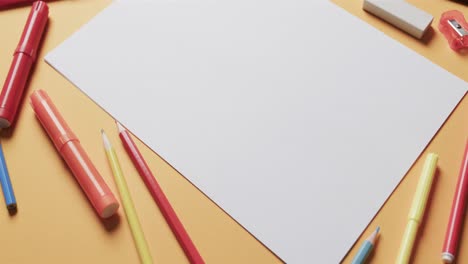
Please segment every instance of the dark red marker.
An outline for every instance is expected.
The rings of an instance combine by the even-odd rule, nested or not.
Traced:
[[[33,3],[30,13],[18,45],[15,51],[12,63],[0,95],[0,128],[7,128],[14,122],[17,112],[30,72],[32,66],[36,58],[38,48],[48,20],[48,7],[45,2],[38,1]]]
[[[0,8],[8,7],[23,4],[34,2],[34,0],[0,0]]]

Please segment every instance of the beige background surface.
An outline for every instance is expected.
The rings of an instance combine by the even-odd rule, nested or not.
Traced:
[[[138,263],[138,256],[123,211],[119,211],[119,217],[103,222],[96,216],[81,190],[36,119],[26,99],[15,128],[3,132],[2,141],[18,203],[18,213],[11,217],[0,203],[0,256],[2,263]],[[101,128],[105,129],[115,146],[155,261],[161,263],[187,263],[183,253],[122,147],[112,118],[44,62],[42,57],[109,4],[110,0],[66,0],[50,2],[50,20],[37,65],[31,77],[26,96],[36,89],[45,89],[53,99],[112,189],[117,191],[106,159],[99,133]],[[226,214],[141,142],[137,143],[198,248],[208,263],[280,263],[278,259]],[[431,150],[440,154],[439,171],[421,235],[414,254],[414,263],[439,263],[439,257],[465,139],[468,132],[468,102],[465,98],[429,146],[425,153]],[[372,263],[393,263],[394,259],[406,221],[406,216],[418,178],[421,165],[419,159],[395,192],[364,233],[364,238],[379,224],[382,228],[382,235],[372,259]],[[468,81],[468,56],[460,56],[450,50],[436,28],[431,38],[424,43],[419,42],[360,10],[361,2],[353,0],[334,0],[348,10],[462,78]],[[0,78],[3,83],[28,13],[29,6],[0,11]],[[457,8],[468,14],[468,8],[443,0],[410,1],[437,17],[445,10]],[[468,263],[468,230],[463,239],[458,263]],[[354,246],[350,254],[354,254],[358,246]]]

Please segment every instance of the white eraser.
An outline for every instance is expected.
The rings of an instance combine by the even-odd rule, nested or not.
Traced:
[[[421,10],[402,0],[364,0],[363,9],[368,12],[382,19],[406,32],[411,35],[419,39],[421,38],[429,27],[433,20],[433,16],[430,14]]]

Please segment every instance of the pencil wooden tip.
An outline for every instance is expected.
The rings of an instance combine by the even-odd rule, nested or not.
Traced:
[[[104,146],[106,149],[107,150],[111,148],[111,144],[106,134],[103,129],[101,129],[101,133],[104,145]]]
[[[121,133],[127,130],[120,124],[120,123],[116,121],[117,126],[119,131],[119,133]]]
[[[379,236],[380,228],[381,227],[377,227],[376,229],[371,235],[368,239],[372,244],[375,244],[376,241],[378,236]]]

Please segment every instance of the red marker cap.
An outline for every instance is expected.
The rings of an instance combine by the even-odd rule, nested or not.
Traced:
[[[33,3],[28,19],[25,26],[19,43],[14,53],[13,60],[2,90],[0,94],[0,128],[4,128],[8,127],[14,122],[16,115],[30,72],[32,66],[36,58],[39,45],[48,20],[48,7],[45,2],[39,1]]]

